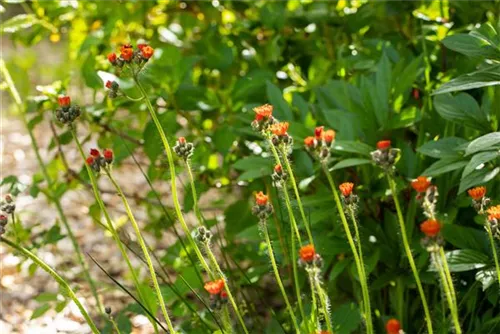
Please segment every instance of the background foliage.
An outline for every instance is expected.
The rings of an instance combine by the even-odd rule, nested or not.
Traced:
[[[416,225],[423,220],[407,183],[419,175],[432,176],[440,191],[439,208],[448,250],[456,255],[450,265],[456,285],[465,333],[492,333],[500,329],[498,290],[487,236],[464,191],[473,186],[487,184],[489,197],[500,199],[499,165],[500,139],[500,3],[496,1],[288,1],[195,2],[157,1],[110,2],[106,1],[5,1],[2,34],[15,49],[5,59],[28,109],[28,126],[35,131],[51,118],[56,94],[67,92],[86,109],[82,119],[102,147],[111,147],[116,151],[118,167],[133,154],[150,160],[141,166],[155,185],[170,178],[158,136],[143,104],[120,99],[110,100],[105,96],[104,82],[114,76],[105,55],[126,42],[148,41],[156,52],[144,75],[151,96],[156,97],[162,123],[171,141],[181,134],[197,145],[193,158],[199,195],[215,188],[223,195],[209,204],[224,217],[217,236],[231,266],[226,268],[229,277],[237,282],[247,305],[247,313],[269,333],[279,333],[283,316],[277,288],[273,282],[249,199],[254,191],[266,189],[271,193],[275,208],[280,208],[280,199],[271,186],[272,160],[266,154],[261,138],[251,130],[252,108],[265,103],[273,103],[276,117],[289,122],[296,145],[292,156],[319,253],[325,258],[325,282],[331,298],[333,319],[341,334],[359,331],[361,318],[355,302],[360,298],[354,265],[323,175],[301,145],[316,125],[325,125],[338,131],[332,163],[337,181],[355,181],[360,199],[360,224],[378,333],[389,316],[401,319],[408,334],[423,330],[423,316],[413,279],[401,247],[394,208],[382,174],[370,162],[369,153],[378,140],[388,138],[403,151],[397,167],[399,187],[405,189],[406,213],[412,244],[437,325],[445,321],[435,273],[427,271],[428,256],[419,243],[421,236]],[[72,176],[65,172],[57,146],[69,143],[72,136],[62,126],[48,148],[49,170],[56,179],[59,197],[81,188],[87,177],[83,170]],[[145,208],[149,216],[145,229],[159,237],[172,229],[171,209],[162,211],[152,190],[137,204]],[[160,260],[167,271],[183,275],[197,290],[201,287],[183,254],[178,240]],[[24,191],[36,197],[44,186],[42,175],[36,174],[26,190],[18,183],[15,175],[4,177],[3,186]],[[192,327],[191,311],[166,289],[170,306],[187,331]],[[277,209],[271,232],[277,246],[286,239],[286,211]],[[54,243],[63,237],[55,224],[33,247]],[[131,82],[116,78],[129,96],[138,96]],[[184,212],[192,210],[192,197],[186,184]],[[183,296],[192,295],[179,278],[175,284]],[[133,302],[119,312],[139,312]],[[119,316],[120,327],[130,326],[126,316]],[[279,262],[286,263],[286,256],[276,247]],[[89,213],[99,220],[99,211],[94,204]],[[214,215],[206,214],[212,226],[218,222]],[[31,235],[19,230],[26,241]],[[45,56],[55,60],[47,65]],[[270,303],[277,314],[269,313]]]

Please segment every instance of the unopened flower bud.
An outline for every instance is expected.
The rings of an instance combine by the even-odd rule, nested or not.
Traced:
[[[110,149],[105,149],[103,152],[104,160],[105,158],[106,163],[110,164],[112,163],[114,158],[113,151]]]

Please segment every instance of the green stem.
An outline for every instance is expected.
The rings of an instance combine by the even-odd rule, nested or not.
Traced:
[[[315,281],[316,289],[318,292],[318,294],[321,306],[322,307],[327,327],[329,333],[333,333],[333,329],[330,317],[329,307],[328,302],[328,298],[325,291],[324,291],[318,278],[315,278],[314,281]]]
[[[308,278],[310,286],[311,291],[312,303],[312,310],[313,322],[315,325],[315,329],[318,331],[322,330],[321,329],[319,325],[318,309],[317,305],[316,294],[317,293],[315,288],[313,272],[308,270]]]
[[[363,305],[365,310],[365,314],[366,324],[367,333],[371,334],[373,333],[373,329],[369,296],[369,294],[364,268],[361,261],[355,244],[350,230],[336,186],[334,181],[328,169],[326,162],[322,163],[323,170],[326,175],[331,188],[338,211],[352,252],[354,257],[362,291]]]
[[[104,309],[99,298],[99,297],[95,283],[90,275],[88,267],[76,238],[69,223],[68,222],[61,205],[58,197],[53,195],[54,183],[48,172],[40,154],[38,144],[30,126],[29,125],[25,113],[25,108],[21,98],[13,81],[3,59],[0,59],[0,70],[8,87],[12,97],[18,109],[24,124],[30,137],[32,147],[34,151],[39,166],[42,172],[42,174],[48,185],[48,189],[51,195],[50,198],[55,205],[61,220],[71,241],[73,247],[77,256],[77,260],[82,268],[85,278],[89,285],[97,306],[101,314],[104,315]]]
[[[454,306],[454,312],[458,312],[456,294],[453,282],[447,261],[444,251],[443,247],[440,247],[439,252],[440,257],[442,262],[444,271],[450,290]]]
[[[16,222],[15,212],[12,212],[11,215],[12,221],[14,228],[14,234],[16,241],[17,244],[20,244],[20,241],[17,230],[18,230],[17,221]]]
[[[138,79],[134,75],[134,80],[144,98],[152,119],[160,135],[167,157],[170,171],[171,181],[171,192],[175,210],[177,218],[181,224],[181,226],[196,254],[205,271],[208,273],[211,278],[215,277],[203,256],[198,246],[194,240],[184,219],[180,205],[177,192],[175,167],[173,157],[172,151],[160,122],[146,92]]]
[[[91,329],[94,334],[99,334],[100,332],[95,325],[93,321],[80,302],[74,292],[66,281],[49,266],[45,262],[39,258],[34,254],[25,248],[16,244],[9,240],[2,237],[0,237],[0,241],[1,241],[20,252],[25,256],[29,258],[45,271],[57,281],[66,291],[71,299],[79,309],[82,315]]]
[[[231,304],[235,313],[243,329],[246,334],[249,334],[242,316],[231,292],[226,278],[219,265],[215,256],[211,250],[210,247],[206,248],[207,252],[206,252],[211,261],[216,268],[216,270],[219,275],[224,281],[225,282],[224,286]]]
[[[117,334],[121,334],[121,331],[120,331],[118,326],[116,322],[113,317],[111,317],[109,318],[116,333]]]
[[[424,310],[425,318],[427,326],[428,333],[431,334],[433,333],[432,322],[426,297],[424,292],[416,265],[409,244],[407,236],[405,223],[396,190],[396,186],[395,182],[389,174],[387,174],[387,178],[395,204],[399,223],[401,232],[402,239],[405,251],[412,271],[414,276],[421,299]]]
[[[493,255],[494,259],[496,272],[499,285],[500,285],[500,268],[498,256],[496,246],[491,229],[489,222],[486,222],[486,226],[487,232],[492,250]]]
[[[450,286],[446,276],[444,268],[441,264],[445,263],[441,261],[436,253],[431,253],[434,258],[434,262],[440,275],[441,281],[443,288],[448,304],[454,325],[454,329],[457,334],[461,334],[462,333],[459,320],[456,311],[456,306],[454,302],[452,293],[451,292],[452,287]]]
[[[281,155],[290,178],[290,182],[292,185],[302,219],[309,239],[309,244],[314,245],[312,234],[310,229],[309,222],[306,217],[303,206],[298,189],[297,183],[287,155],[286,148],[284,147],[280,147]]]
[[[84,162],[85,167],[90,180],[93,191],[94,196],[98,204],[100,209],[103,213],[107,222],[107,226],[124,259],[131,274],[140,299],[143,302],[147,301],[142,291],[140,282],[136,273],[133,267],[126,251],[113,224],[108,212],[101,198],[94,173],[90,167]],[[71,127],[71,133],[76,144],[79,152],[83,160],[85,162],[86,157],[80,142],[73,127]],[[152,319],[149,319],[155,329],[155,333],[157,328],[156,322]]]
[[[142,236],[141,232],[126,198],[121,188],[112,175],[107,169],[106,174],[110,180],[121,198],[128,216],[131,222],[134,229],[140,246],[142,250],[149,269],[151,278],[156,292],[158,301],[164,317],[167,323],[167,327],[171,333],[175,333],[172,323],[167,311],[166,307],[157,278],[155,270],[149,254],[148,248],[147,247]]]
[[[294,279],[294,284],[297,301],[299,307],[299,311],[301,315],[303,321],[306,322],[306,318],[302,302],[302,298],[300,289],[300,285],[298,273],[298,258],[297,260],[298,251],[296,245],[296,240],[294,235],[293,226],[292,224],[291,228],[292,230],[290,235],[291,239],[292,264],[293,273]]]
[[[297,320],[295,316],[294,310],[293,310],[288,298],[287,293],[282,282],[276,262],[273,251],[272,246],[267,227],[267,223],[265,221],[261,221],[262,229],[264,233],[265,239],[267,245],[269,257],[270,258],[274,274],[279,287],[282,294],[291,319],[296,332],[300,334],[300,332]]]
[[[201,212],[199,208],[198,198],[196,190],[194,178],[191,166],[190,160],[186,159],[185,161],[189,177],[193,200],[193,208],[196,215],[198,219],[198,225],[201,226],[203,225],[203,218]]]

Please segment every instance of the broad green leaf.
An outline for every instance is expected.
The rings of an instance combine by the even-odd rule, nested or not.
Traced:
[[[30,319],[31,320],[38,318],[45,314],[51,307],[49,304],[42,304],[42,305],[38,307],[34,310]]]
[[[283,97],[281,90],[275,85],[269,81],[266,84],[266,90],[270,105],[271,103],[274,107],[273,114],[281,121],[289,121],[293,120],[293,115],[291,110],[288,104]]]
[[[434,101],[435,107],[440,116],[447,120],[463,125],[471,127],[480,130],[487,131],[490,127],[489,123],[485,116],[480,109],[478,103],[469,94],[461,93],[453,97],[451,94],[435,96]]]
[[[444,158],[434,163],[425,170],[422,174],[423,175],[434,177],[446,173],[459,169],[467,165],[467,161],[460,160],[460,158]]]
[[[487,170],[489,169],[484,168],[480,170],[475,170],[465,177],[461,178],[458,194],[460,194],[472,187],[482,185],[494,179],[496,175],[500,172],[500,167],[497,167],[492,170]]]
[[[486,266],[490,261],[489,257],[483,253],[470,249],[460,249],[446,252],[446,256],[450,271],[453,272],[459,272],[482,268]]]
[[[493,283],[498,284],[496,283],[497,279],[497,275],[495,269],[488,269],[484,270],[481,270],[476,273],[475,278],[477,281],[481,282],[483,291],[487,290]]]
[[[483,57],[487,58],[500,59],[500,51],[492,46],[486,41],[475,36],[468,34],[457,34],[446,37],[442,42],[448,48],[468,56],[473,57]]]
[[[248,170],[257,169],[263,166],[265,166],[271,168],[273,167],[273,160],[271,159],[260,157],[254,156],[250,156],[252,157],[247,157],[239,160],[235,162],[232,166],[234,168],[240,170]]]
[[[331,170],[335,170],[361,165],[368,164],[372,162],[371,160],[358,158],[348,158],[350,159],[345,159],[335,164]]]
[[[436,140],[430,141],[426,143],[417,149],[418,152],[424,155],[436,158],[456,157],[460,156],[460,152],[456,149],[467,142],[465,139],[456,137],[449,137]]]
[[[354,332],[360,326],[362,319],[358,306],[354,303],[345,303],[339,307],[333,312],[332,317],[332,321],[335,325],[335,332],[339,334],[348,334]]]
[[[350,141],[340,140],[336,140],[334,143],[333,150],[336,151],[354,153],[358,153],[369,157],[371,152],[375,150],[376,149],[364,143],[360,142]]]
[[[14,33],[19,30],[28,28],[34,25],[39,23],[39,19],[33,14],[20,14],[9,19],[2,24],[0,30],[1,28],[2,33]]]
[[[496,149],[499,150],[494,146],[500,144],[500,132],[493,132],[475,139],[475,140],[471,141],[466,150],[466,156],[477,152]]]
[[[500,85],[500,65],[493,65],[493,66],[480,70],[470,73],[462,75],[442,85],[436,90],[433,93],[434,95],[466,90],[496,85]]]
[[[388,124],[387,122],[386,128],[393,129],[405,128],[409,127],[420,120],[421,116],[420,108],[415,107],[411,107],[405,109],[398,113],[391,113],[390,116]]]
[[[500,150],[496,150],[498,151],[490,151],[482,152],[475,154],[464,169],[462,176],[462,178],[466,177],[468,175],[481,165],[485,163],[495,159],[500,156]]]
[[[58,296],[58,294],[56,293],[47,292],[43,292],[34,298],[37,302],[44,303],[42,302],[56,301]]]
[[[391,64],[386,54],[384,53],[378,65],[376,76],[376,86],[375,88],[376,92],[376,96],[375,100],[379,103],[377,103],[375,105],[376,116],[379,123],[384,127],[388,117],[389,113],[389,103],[391,83],[392,73]]]
[[[83,77],[87,86],[94,89],[99,89],[103,88],[104,85],[95,69],[96,62],[95,61],[95,57],[93,54],[89,54],[86,59],[82,66],[81,71]]]
[[[143,135],[144,141],[144,150],[147,155],[153,162],[164,149],[161,140],[160,136],[154,122],[150,120],[144,129]],[[160,122],[164,131],[168,134],[177,132],[178,125],[176,119],[177,116],[175,112],[170,111],[166,111],[158,116]],[[170,142],[172,147],[174,143]]]
[[[483,229],[478,229],[467,227],[462,226],[454,224],[444,224],[442,228],[444,239],[455,247],[463,249],[470,249],[478,251],[482,253],[489,254],[489,245],[488,238],[486,234]]]

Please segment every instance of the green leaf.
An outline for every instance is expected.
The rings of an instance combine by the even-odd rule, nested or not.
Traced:
[[[464,93],[460,93],[454,97],[450,94],[443,95],[439,95],[434,98],[434,102],[436,110],[444,119],[454,122],[458,124],[468,126],[480,130],[486,130],[490,129],[489,123],[484,114],[480,109],[478,104],[474,98],[468,94]]]
[[[488,239],[483,229],[480,230],[468,227],[466,227],[454,224],[444,224],[442,229],[444,238],[447,241],[457,248],[468,249],[475,250],[487,254],[490,252]]]
[[[1,29],[2,33],[14,33],[21,29],[25,29],[39,23],[38,18],[33,14],[22,14],[15,16],[6,21],[1,25]]]
[[[468,145],[466,151],[466,155],[473,154],[477,152],[495,149],[499,149],[493,146],[500,144],[500,132],[493,132],[475,139]]]
[[[439,175],[453,171],[461,168],[467,165],[467,161],[460,160],[460,158],[444,158],[437,161],[427,168],[422,174],[422,175],[434,177]]]
[[[371,160],[359,158],[348,158],[350,159],[345,159],[335,164],[331,170],[335,170],[361,165],[368,164],[372,162]]]
[[[500,65],[493,65],[493,66],[480,70],[470,73],[462,75],[442,85],[436,90],[433,93],[434,95],[466,90],[496,85],[500,85]]]
[[[30,319],[31,320],[41,317],[44,314],[51,308],[49,304],[43,304],[34,310],[32,315]]]
[[[471,173],[468,176],[461,178],[458,194],[460,194],[470,188],[475,186],[479,186],[484,184],[492,180],[500,171],[500,167],[497,167],[492,170],[489,170],[484,168],[480,170],[476,170]]]
[[[492,46],[486,41],[475,36],[468,34],[457,34],[446,37],[442,42],[448,48],[468,56],[471,57],[483,57],[487,58],[500,59],[500,51]]]
[[[389,129],[394,129],[405,128],[409,127],[420,120],[421,116],[421,113],[419,108],[413,106],[409,108],[405,109],[398,113],[392,113],[390,117],[389,121],[385,127]]]
[[[354,332],[360,325],[362,320],[360,312],[356,304],[354,303],[345,303],[339,307],[333,312],[332,317],[332,321],[336,326],[335,333],[342,334],[346,334]]]
[[[482,268],[486,266],[490,261],[488,256],[480,252],[470,249],[460,249],[446,252],[446,256],[450,271],[453,272],[459,272],[472,270]]]
[[[489,269],[485,270],[481,270],[476,273],[475,278],[477,281],[481,282],[483,291],[484,291],[490,287],[497,279],[497,275],[495,269]]]
[[[96,71],[95,68],[96,63],[95,62],[95,57],[93,54],[89,54],[83,64],[81,70],[82,75],[87,86],[94,89],[99,89],[103,88],[104,84],[99,76]]]
[[[160,136],[154,123],[151,119],[147,124],[145,128],[143,133],[144,143],[144,150],[146,154],[147,154],[151,161],[155,161],[159,154],[163,151],[163,147]],[[176,119],[177,116],[175,112],[169,111],[159,114],[158,118],[162,127],[167,134],[171,133],[175,133],[178,127]]]
[[[233,164],[233,168],[240,170],[250,170],[258,168],[262,166],[266,166],[272,168],[273,166],[273,161],[270,159],[265,158],[261,157],[251,156],[252,157],[247,157],[239,160],[237,161]]]
[[[375,150],[374,148],[364,143],[360,142],[350,141],[340,140],[336,140],[334,143],[333,150],[336,151],[352,153],[358,153],[369,157],[371,152]]]
[[[496,151],[491,151],[481,152],[477,154],[475,154],[469,162],[464,169],[462,176],[462,178],[466,177],[468,175],[481,165],[485,163],[495,159],[500,156],[500,150]]]
[[[57,293],[43,292],[34,298],[37,302],[44,303],[42,302],[56,301],[58,296],[58,294]]]
[[[271,103],[274,107],[273,114],[281,121],[289,121],[293,120],[293,115],[291,110],[288,104],[283,97],[281,90],[279,88],[269,81],[267,81],[266,86],[266,90],[270,105]]]
[[[435,158],[458,157],[460,156],[459,150],[457,150],[459,147],[467,142],[465,139],[456,137],[449,137],[436,140],[430,141],[426,143],[417,149],[418,152],[424,155],[429,156]]]
[[[391,81],[392,73],[391,64],[386,54],[384,53],[378,65],[376,76],[376,85],[375,89],[376,93],[376,101],[377,101],[375,110],[377,119],[380,125],[385,126],[389,113],[389,99],[390,95]]]

